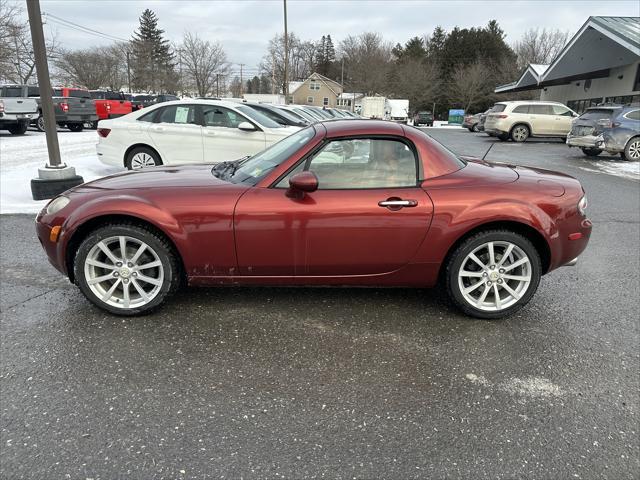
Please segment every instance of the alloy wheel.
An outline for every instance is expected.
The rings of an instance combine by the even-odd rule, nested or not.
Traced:
[[[145,168],[156,166],[156,163],[153,157],[149,154],[145,152],[138,152],[132,157],[131,162],[131,168],[134,170],[139,170]]]
[[[136,238],[121,235],[107,238],[100,241],[91,248],[86,257],[84,264],[84,272],[87,285],[94,295],[103,302],[111,306],[124,309],[139,308],[151,302],[160,292],[164,279],[164,268],[158,255],[150,245]]]
[[[513,139],[518,142],[522,142],[526,140],[528,138],[529,134],[528,130],[526,127],[522,126],[517,126],[513,131]]]
[[[640,160],[640,139],[635,139],[629,144],[627,157],[632,160]]]
[[[510,242],[504,241],[494,241],[481,244],[465,257],[458,272],[458,283],[460,291],[465,301],[475,308],[485,311],[502,311],[514,305],[524,296],[532,280],[532,267],[529,258],[523,249]]]

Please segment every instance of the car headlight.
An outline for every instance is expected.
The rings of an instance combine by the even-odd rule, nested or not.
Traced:
[[[55,214],[66,206],[67,206],[70,201],[69,197],[63,196],[58,196],[49,203],[46,208],[46,214]]]
[[[588,204],[586,195],[585,194],[580,200],[577,206],[579,212],[582,216],[586,216],[586,211]]]

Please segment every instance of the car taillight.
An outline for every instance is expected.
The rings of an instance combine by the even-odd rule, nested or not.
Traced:
[[[597,125],[600,127],[606,128],[610,128],[612,127],[612,123],[610,119],[600,119],[597,121]]]
[[[68,112],[69,108],[68,104],[63,102],[59,104],[63,112]]]
[[[4,111],[4,104],[2,100],[0,100],[0,113],[3,113]]]
[[[497,115],[497,118],[503,119],[508,118],[508,115],[504,114],[499,114],[501,115]]]
[[[98,128],[97,131],[98,135],[103,138],[106,138],[109,134],[111,130],[112,129],[104,128]]]
[[[106,110],[109,111],[111,110],[111,106],[108,102],[106,105]]]

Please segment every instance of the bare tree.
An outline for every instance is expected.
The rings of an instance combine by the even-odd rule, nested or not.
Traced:
[[[220,43],[200,39],[198,35],[188,32],[184,34],[182,45],[179,48],[179,66],[184,69],[183,75],[183,87],[191,88],[197,91],[198,96],[207,96],[215,90],[217,74],[226,75],[229,69],[229,64],[223,48]]]
[[[313,71],[315,55],[315,46],[312,42],[302,41],[293,33],[289,33],[288,37],[289,55],[288,76],[290,80],[303,80],[309,77]],[[270,40],[268,50],[259,66],[262,75],[275,78],[275,85],[279,86],[280,91],[282,91],[284,79],[284,35],[276,35]]]
[[[461,66],[454,70],[451,80],[450,90],[450,100],[454,103],[459,104],[466,112],[475,104],[484,99],[493,95],[494,79],[492,73],[484,63],[478,61],[468,66]]]
[[[393,59],[392,45],[384,40],[378,33],[366,32],[356,36],[349,35],[339,44],[339,58],[344,61],[345,71],[345,82],[350,90],[371,94],[379,93],[383,91],[387,82],[387,75]]]
[[[243,88],[240,80],[238,76],[235,76],[231,82],[229,86],[230,93],[231,97],[235,98],[239,98],[241,96],[242,88]]]
[[[57,72],[56,77],[63,82],[85,87],[91,89],[108,88],[119,91],[126,82],[126,65],[125,52],[120,44],[104,47],[96,47],[84,50],[66,51],[61,52],[56,62]]]
[[[568,31],[540,29],[536,28],[527,30],[519,41],[515,42],[513,49],[517,55],[519,69],[524,69],[529,64],[549,64],[560,52],[567,42],[569,35]]]
[[[409,100],[412,110],[416,110],[425,108],[431,105],[435,100],[440,88],[439,70],[437,65],[418,59],[408,59],[397,64],[393,67],[389,69],[389,74],[387,77],[388,83],[384,93],[395,98],[405,98]]]
[[[18,7],[14,4],[10,4],[5,0],[0,0],[0,32],[2,32],[0,35],[0,79],[4,79],[10,71],[14,70],[15,66],[15,60],[13,57],[14,49],[12,40],[9,34],[17,23]]]

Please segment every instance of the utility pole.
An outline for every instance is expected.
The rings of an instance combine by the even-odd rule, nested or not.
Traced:
[[[31,180],[32,199],[37,200],[52,198],[72,187],[84,183],[83,178],[76,175],[75,169],[62,163],[60,153],[52,94],[42,22],[39,0],[26,0],[35,64],[40,94],[42,113],[44,119],[47,147],[49,160],[44,167],[38,169],[38,177]]]
[[[129,93],[131,93],[131,83],[130,64],[130,53],[128,47],[126,51],[127,72],[128,92]]]
[[[288,42],[287,16],[287,4],[286,0],[283,0],[284,4],[284,48],[285,52],[284,59],[284,77],[283,92],[285,99],[285,104],[288,104],[288,63],[289,59]]]
[[[219,83],[220,73],[216,73],[216,98],[220,98],[219,89]]]
[[[244,96],[243,95],[243,68],[244,64],[241,63],[240,66],[240,97]]]
[[[275,67],[276,69],[275,62],[275,55],[273,52],[272,57],[272,94],[276,94],[275,89],[276,84],[275,79]]]

